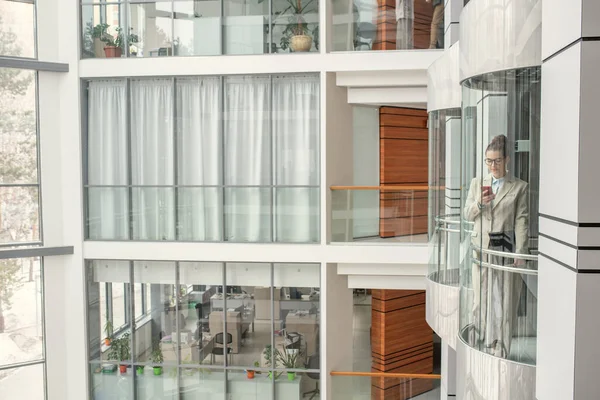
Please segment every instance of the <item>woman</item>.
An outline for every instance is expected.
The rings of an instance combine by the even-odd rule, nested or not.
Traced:
[[[523,279],[519,274],[492,268],[485,265],[480,266],[480,261],[495,265],[524,265],[523,260],[488,254],[484,250],[495,250],[510,253],[528,254],[528,186],[526,182],[507,174],[507,169],[510,159],[507,153],[506,136],[500,135],[493,138],[486,150],[484,161],[488,168],[489,174],[483,178],[474,178],[471,184],[463,212],[465,220],[473,222],[472,241],[475,259],[472,266],[472,276],[474,296],[473,321],[476,336],[471,338],[473,345],[478,345],[482,350],[494,355],[505,358],[509,356],[512,333]]]

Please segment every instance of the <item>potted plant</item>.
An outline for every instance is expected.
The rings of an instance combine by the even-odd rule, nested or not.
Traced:
[[[136,369],[137,375],[143,375],[144,373],[145,367],[143,365],[140,365],[136,366]]]
[[[131,333],[127,332],[117,338],[113,338],[112,340],[110,349],[107,356],[109,360],[112,360],[120,362],[126,361],[131,358],[130,343],[130,334]],[[127,364],[119,363],[119,371],[122,373],[126,373],[127,369]]]
[[[93,39],[97,39],[104,43],[105,43],[104,51],[107,58],[117,58],[122,56],[123,46],[125,42],[125,38],[121,27],[119,26],[114,27],[114,34],[109,33],[108,31],[111,27],[111,25],[104,23],[89,27],[89,34]],[[131,47],[131,44],[139,42],[139,37],[133,33],[127,34],[127,48]]]
[[[299,352],[286,352],[282,353],[277,350],[277,355],[279,359],[283,366],[287,369],[293,369],[297,368]],[[293,381],[296,376],[296,372],[287,372],[288,380]]]
[[[261,373],[249,368],[247,371],[246,369],[247,374],[247,378],[250,379],[254,379],[255,373]],[[255,368],[259,368],[260,366],[259,362],[257,361],[255,361],[253,365],[254,365]]]
[[[280,43],[283,50],[290,49],[295,52],[306,52],[310,51],[313,39],[309,34],[311,33],[307,23],[303,16],[312,4],[314,0],[309,0],[303,5],[301,0],[287,0],[289,5],[287,9],[281,15],[285,15],[288,10],[292,10],[293,14],[289,15],[287,24],[284,29]]]
[[[150,359],[153,364],[162,364],[164,360],[163,356],[162,351],[158,343],[155,343],[152,350],[150,357]],[[157,376],[162,374],[162,366],[155,366],[154,365],[153,370],[154,375],[158,375]]]
[[[107,317],[104,329],[106,336],[104,340],[104,342],[105,346],[109,346],[111,345],[111,341],[113,334],[113,324]]]

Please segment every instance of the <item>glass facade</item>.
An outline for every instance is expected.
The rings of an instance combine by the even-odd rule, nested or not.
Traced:
[[[503,358],[528,364],[536,364],[537,288],[537,256],[539,185],[540,103],[540,67],[529,68],[491,73],[467,79],[463,84],[463,123],[461,195],[461,246],[464,259],[461,275],[461,309],[460,334],[467,344],[481,351]]]
[[[141,1],[131,0],[119,1],[82,1],[82,58],[189,56],[262,54],[319,51],[319,0],[261,0],[249,2],[241,2],[230,0],[215,0],[203,1],[191,0]]]
[[[37,126],[37,106],[36,102],[37,84],[37,73],[33,71],[5,68],[0,68],[0,158],[2,162],[0,166],[0,245],[38,244],[41,242],[39,197],[40,193],[38,171]]]
[[[0,349],[0,398],[14,398],[21,397],[36,400],[45,400],[45,355],[44,340],[45,336],[44,327],[43,276],[42,260],[37,258],[0,259]]]
[[[429,268],[429,278],[435,282],[455,286],[459,285],[460,243],[460,158],[454,155],[460,154],[461,109],[432,110],[429,114],[429,200],[428,223],[430,257]]]
[[[36,42],[35,37],[36,33],[35,24],[35,4],[34,0],[0,0],[0,56],[27,58],[36,58]]]
[[[285,242],[306,243],[319,241],[319,186],[320,182],[319,153],[319,75],[297,75],[130,79],[95,80],[88,83],[87,97],[86,176],[85,189],[87,196],[87,238],[93,240],[136,240],[262,242]]]
[[[302,394],[313,389],[319,377],[320,264],[111,261],[96,260],[87,262],[88,329],[92,399],[114,398],[145,399],[155,396],[163,398],[261,399],[284,399],[301,398]],[[137,309],[143,310],[139,316]]]
[[[423,0],[368,1],[352,0],[333,0],[332,6],[333,18],[333,51],[405,50],[420,49],[444,49],[444,0],[434,0],[427,2]]]

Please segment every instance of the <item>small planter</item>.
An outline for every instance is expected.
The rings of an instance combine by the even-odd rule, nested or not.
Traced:
[[[159,376],[160,374],[161,376],[163,371],[162,367],[153,367],[153,371],[154,375]]]
[[[120,373],[126,373],[127,371],[127,365],[119,365],[119,369]]]
[[[289,381],[291,381],[295,380],[296,374],[295,372],[288,372],[287,375]]]
[[[136,369],[137,375],[143,375],[145,370],[145,367],[143,366],[137,366]]]
[[[111,345],[111,339],[109,338],[105,338],[104,341],[105,346],[107,346],[107,347]]]
[[[247,378],[250,379],[254,379],[255,375],[255,371],[251,370],[248,370],[247,373]]]
[[[120,58],[122,55],[122,48],[113,46],[107,46],[103,48],[105,52],[106,58]]]
[[[295,52],[309,52],[312,45],[312,38],[307,35],[296,35],[291,37],[290,42],[290,48]]]

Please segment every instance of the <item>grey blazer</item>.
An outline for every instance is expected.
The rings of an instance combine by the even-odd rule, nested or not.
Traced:
[[[514,231],[515,237],[515,253],[524,254],[528,253],[528,235],[529,217],[528,184],[518,178],[506,176],[503,184],[490,206],[485,207],[481,211],[477,204],[481,198],[481,186],[492,186],[492,178],[491,174],[484,178],[482,183],[481,178],[474,178],[471,183],[463,213],[465,219],[474,222],[472,237],[472,243],[477,246],[481,245],[484,249],[489,247],[489,232],[509,232]]]

